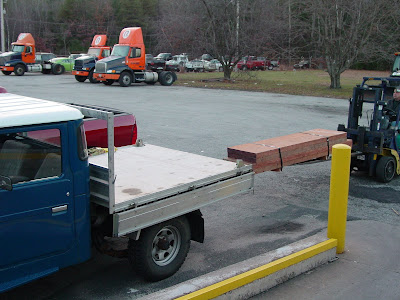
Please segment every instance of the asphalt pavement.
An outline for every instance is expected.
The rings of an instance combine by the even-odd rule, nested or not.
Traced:
[[[308,300],[313,299],[324,300],[343,299],[362,300],[375,299],[396,300],[400,299],[400,227],[373,221],[353,221],[347,223],[345,252],[339,255],[336,261],[326,264],[290,280],[250,299],[259,300],[264,299],[273,300],[277,299],[281,300],[285,299]]]
[[[20,287],[0,296],[2,299],[137,299],[143,295],[167,288],[178,283],[248,259],[313,235],[326,228],[329,186],[330,161],[284,168],[282,172],[273,172],[258,174],[255,179],[255,192],[233,197],[211,205],[202,210],[205,220],[205,244],[193,243],[186,261],[178,273],[162,282],[148,284],[132,273],[126,260],[113,258],[94,253],[93,258],[84,264],[64,269],[57,273]],[[336,129],[338,123],[346,123],[349,103],[345,100],[264,93],[189,88],[185,87],[135,84],[130,87],[106,86],[101,84],[79,83],[69,74],[55,76],[29,73],[21,77],[0,75],[0,84],[12,93],[62,102],[103,105],[133,112],[137,118],[139,135],[147,143],[217,158],[225,158],[227,147],[317,128]],[[363,173],[351,175],[348,215],[349,225],[347,247],[351,246],[356,234],[368,241],[373,231],[353,232],[352,225],[358,222],[377,222],[381,228],[398,228],[400,218],[393,210],[400,212],[400,177],[387,184],[378,183]],[[339,260],[320,269],[331,268],[346,259]],[[355,253],[350,247],[347,255]],[[316,271],[298,278],[311,276]],[[399,253],[400,246],[392,253]],[[276,293],[274,289],[267,293]]]

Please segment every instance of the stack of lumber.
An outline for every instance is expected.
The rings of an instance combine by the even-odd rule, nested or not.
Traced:
[[[314,129],[308,131],[267,139],[252,143],[240,145],[228,148],[228,160],[242,159],[245,163],[253,164],[253,170],[257,173],[274,170],[280,170],[285,166],[291,165],[316,159],[323,159],[328,157],[331,153],[333,144],[347,144],[351,146],[351,140],[347,140],[347,136],[346,132],[322,129]]]

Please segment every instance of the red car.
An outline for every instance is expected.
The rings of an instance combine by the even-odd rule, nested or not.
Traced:
[[[271,62],[263,57],[250,56],[246,56],[241,59],[237,64],[237,68],[240,70],[260,70],[271,69]]]
[[[105,108],[114,114],[114,146],[118,147],[135,144],[137,140],[137,128],[135,116],[129,113],[107,108]],[[84,118],[84,126],[87,144],[88,148],[97,147],[108,148],[107,135],[107,122],[104,120],[93,118]],[[32,131],[29,136],[38,139],[57,145],[60,143],[57,130],[44,130],[46,131],[39,130],[37,131]],[[100,106],[90,106],[92,109]],[[85,107],[85,105],[78,105],[81,106]],[[105,109],[103,106],[102,109]]]
[[[114,143],[116,147],[124,146],[128,145],[135,144],[137,139],[137,126],[135,116],[129,113],[115,110],[110,108],[106,108],[102,107],[102,109],[106,109],[114,113]],[[88,147],[107,147],[107,121],[93,118],[84,118],[84,126],[86,137]],[[92,108],[97,108],[94,106],[89,106]],[[85,106],[84,104],[79,106]]]

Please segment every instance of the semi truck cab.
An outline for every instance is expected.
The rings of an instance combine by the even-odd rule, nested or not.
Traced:
[[[12,43],[12,51],[4,53],[0,55],[0,71],[5,75],[10,75],[13,71],[15,75],[20,76],[24,75],[25,72],[37,72],[44,71],[45,67],[51,70],[51,66],[47,64],[36,63],[35,52],[36,54],[35,41],[33,37],[30,33],[20,33],[18,37],[17,41]],[[48,73],[47,71],[42,73]]]
[[[105,35],[95,35],[92,41],[91,46],[88,50],[87,55],[85,55],[76,59],[72,73],[75,77],[78,82],[84,82],[87,78],[92,83],[99,82],[93,78],[93,75],[96,61],[104,58],[110,56],[111,52],[111,46],[106,46],[107,36]]]
[[[144,82],[152,85],[158,81],[163,85],[172,85],[176,78],[175,72],[167,71],[154,72],[152,71],[146,71],[145,48],[143,41],[142,29],[139,27],[129,27],[122,30],[119,37],[119,43],[114,46],[110,56],[101,60],[97,61],[94,72],[93,77],[106,85],[110,85],[117,81],[118,81],[120,85],[125,87],[130,85],[135,82]]]

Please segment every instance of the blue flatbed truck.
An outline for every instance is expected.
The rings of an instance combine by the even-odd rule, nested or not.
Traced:
[[[116,254],[106,243],[111,238],[129,238],[128,248],[123,252],[137,273],[147,280],[157,281],[173,275],[183,263],[189,250],[191,240],[204,242],[204,223],[200,209],[205,205],[254,189],[254,172],[250,166],[141,143],[140,144],[114,148],[114,113],[97,107],[70,105],[0,92],[0,293],[62,269],[86,261],[91,257],[92,246],[107,254]],[[107,120],[108,149],[116,149],[89,157],[83,126],[83,116]]]

